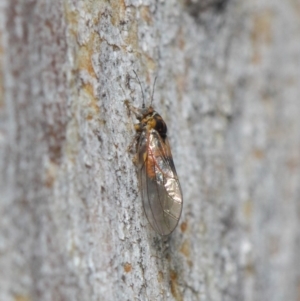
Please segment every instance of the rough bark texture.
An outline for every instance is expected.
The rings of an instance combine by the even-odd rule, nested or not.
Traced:
[[[1,301],[58,300],[173,300],[300,301],[299,295],[300,133],[300,5],[298,0],[231,0],[223,1],[205,0],[167,1],[133,0],[90,1],[70,0],[2,0],[0,6],[0,152],[1,201],[0,206],[0,297]],[[153,105],[167,122],[174,159],[184,194],[184,209],[179,226],[167,242],[153,232],[144,215],[132,155],[127,150],[134,134],[132,118],[124,105],[124,99],[130,99],[138,107],[142,102],[140,90],[134,80],[128,80],[133,73],[135,69],[144,85],[146,102],[149,101],[154,77],[158,75]]]

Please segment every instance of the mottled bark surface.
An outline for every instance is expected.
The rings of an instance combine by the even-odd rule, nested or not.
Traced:
[[[0,4],[0,227],[0,297],[1,301],[100,300],[177,300],[300,301],[299,221],[300,207],[300,5],[297,0],[229,1],[198,0],[174,1],[142,1],[2,0]],[[138,107],[142,101],[139,87],[134,80],[127,80],[136,70],[145,88],[146,102],[149,101],[154,77],[158,76],[153,105],[166,121],[174,159],[184,193],[184,207],[179,226],[166,243],[153,231],[144,216],[132,155],[127,150],[134,136],[133,119],[127,111],[123,101],[128,98]]]

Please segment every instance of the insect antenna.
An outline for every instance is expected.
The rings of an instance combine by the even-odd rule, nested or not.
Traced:
[[[133,72],[134,72],[137,79],[139,83],[141,90],[143,101],[142,108],[145,108],[145,104],[144,97],[143,89],[139,78],[136,72],[135,71],[134,69]]]
[[[152,91],[151,102],[151,106],[152,106],[154,94],[155,86],[157,78],[157,75],[154,80]]]

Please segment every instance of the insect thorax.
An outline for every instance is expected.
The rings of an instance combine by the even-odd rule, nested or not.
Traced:
[[[142,119],[142,124],[148,128],[149,130],[151,129],[155,129],[160,135],[162,139],[166,138],[167,132],[167,128],[166,124],[162,118],[157,112],[153,111],[152,113],[146,116]]]

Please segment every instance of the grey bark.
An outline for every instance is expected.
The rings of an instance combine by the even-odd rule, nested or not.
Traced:
[[[193,1],[142,1],[2,0],[0,6],[0,115],[0,174],[1,180],[0,227],[0,301],[57,300],[245,300],[300,301],[299,261],[300,135],[300,6],[298,0],[228,1],[197,0]],[[153,105],[166,121],[174,159],[184,194],[184,207],[179,226],[166,242],[152,230],[144,216],[132,154],[126,150],[134,137],[133,119],[127,111],[123,100],[128,99],[139,107],[142,103],[141,93],[135,81],[129,79],[134,70],[138,73],[145,90],[145,101],[149,103],[154,78],[158,75]]]

